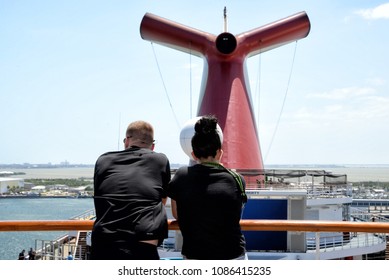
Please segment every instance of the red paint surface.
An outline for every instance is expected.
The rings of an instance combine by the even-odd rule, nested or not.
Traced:
[[[224,135],[223,147],[224,153],[222,162],[227,168],[244,169],[263,169],[263,162],[257,129],[254,114],[250,100],[245,70],[245,62],[248,57],[261,53],[307,36],[310,30],[310,23],[305,11],[261,27],[234,36],[236,40],[236,47],[231,53],[223,54],[216,46],[216,35],[205,32],[147,13],[141,22],[140,31],[143,39],[157,43],[204,58],[204,73],[202,89],[199,102],[198,116],[210,114],[216,115]]]

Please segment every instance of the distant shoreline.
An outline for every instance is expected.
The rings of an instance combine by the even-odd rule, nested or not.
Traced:
[[[91,196],[68,196],[64,195],[52,196],[37,196],[19,195],[0,195],[0,199],[8,199],[12,198],[21,199],[30,199],[55,198],[62,198],[77,199],[94,198]]]
[[[3,169],[40,169],[45,168],[43,169],[50,168],[93,168],[95,164],[31,164],[25,163],[27,164],[0,164],[0,170]]]
[[[3,168],[47,168],[87,168],[94,167],[94,164],[49,164],[51,163],[43,164],[33,164],[29,163],[19,164],[14,164],[0,163],[0,169]],[[307,163],[301,164],[293,163],[295,164],[281,163],[267,164],[266,167],[275,166],[314,166],[341,167],[370,166],[380,166],[389,167],[389,163],[382,164],[380,163],[322,163]],[[188,163],[170,163],[174,166],[177,165],[182,166],[180,165],[185,165]]]

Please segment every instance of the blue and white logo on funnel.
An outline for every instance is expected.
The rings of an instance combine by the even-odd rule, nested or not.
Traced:
[[[185,153],[190,159],[190,160],[194,160],[191,154],[193,150],[191,144],[191,140],[194,135],[195,131],[194,127],[196,122],[202,117],[200,116],[201,117],[196,117],[186,122],[180,133],[180,143],[181,147]],[[217,123],[217,131],[219,135],[221,143],[223,143],[223,133],[221,128]]]

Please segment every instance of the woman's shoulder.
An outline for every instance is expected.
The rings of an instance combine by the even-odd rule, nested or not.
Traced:
[[[176,174],[187,174],[188,172],[188,170],[189,166],[181,166],[177,169]]]
[[[186,166],[182,166],[178,168],[175,174],[175,176],[192,176],[196,176],[196,174],[198,174],[202,172],[201,167],[199,164],[195,164],[195,165]]]

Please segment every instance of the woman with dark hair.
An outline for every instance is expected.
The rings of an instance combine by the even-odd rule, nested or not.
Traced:
[[[242,176],[222,166],[220,162],[223,153],[221,140],[217,128],[217,118],[213,116],[204,116],[195,123],[195,133],[191,140],[193,150],[192,155],[196,162],[193,166],[180,167],[169,184],[168,195],[171,199],[172,211],[173,215],[178,221],[183,238],[182,255],[187,259],[219,260],[226,259],[245,259],[245,241],[239,224],[242,210],[242,206],[245,202],[246,197],[244,192],[245,182]]]

